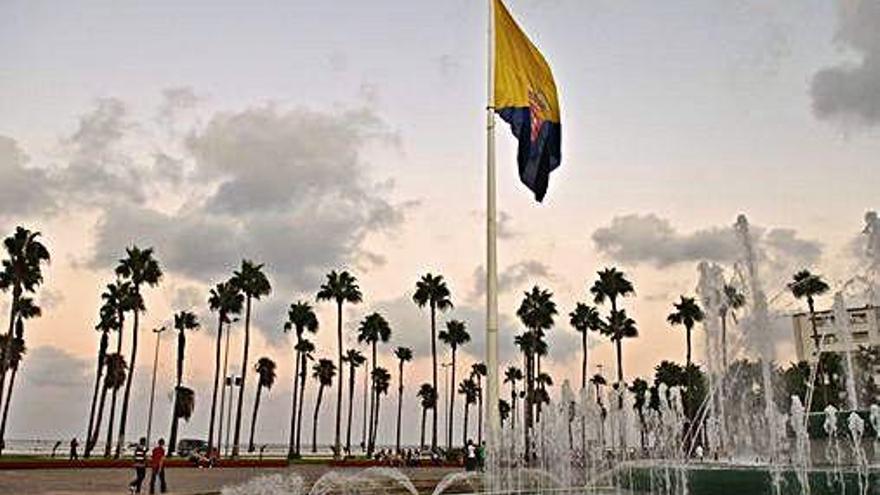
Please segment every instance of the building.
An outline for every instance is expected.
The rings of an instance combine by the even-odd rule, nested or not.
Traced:
[[[860,347],[871,347],[880,346],[880,306],[866,306],[859,308],[848,308],[848,312],[850,320],[850,343],[848,347],[845,336],[838,335],[838,328],[835,324],[835,316],[831,310],[816,312],[815,319],[817,332],[820,336],[821,348],[823,352],[832,352],[841,353],[849,351],[856,351]],[[809,313],[803,312],[793,315],[793,326],[797,359],[801,361],[815,362],[817,358]]]

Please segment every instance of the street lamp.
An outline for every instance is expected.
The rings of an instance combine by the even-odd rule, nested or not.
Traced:
[[[235,397],[234,392],[234,387],[242,387],[242,380],[241,376],[230,375],[225,377],[225,384],[224,389],[227,385],[230,389],[230,400],[228,404],[227,417],[227,426],[225,444],[225,450],[224,455],[229,456],[229,436],[231,428],[229,428],[231,420],[231,415],[233,406],[233,402]]]
[[[160,336],[162,332],[166,331],[167,327],[163,326],[162,327],[153,329],[152,331],[156,336],[156,340],[154,357],[152,373],[152,377],[150,397],[148,417],[146,437],[146,444],[147,446],[151,445],[151,431],[153,416],[156,380],[159,354],[160,340]]]
[[[226,386],[225,383],[221,391],[221,399],[219,411],[220,411],[218,434],[217,441],[217,451],[220,452],[220,447],[223,442],[223,432],[224,422],[223,413],[225,404]],[[223,366],[223,378],[227,377],[229,344],[229,338],[232,328],[232,324],[238,322],[239,318],[236,317],[227,323],[226,328],[225,348]]]

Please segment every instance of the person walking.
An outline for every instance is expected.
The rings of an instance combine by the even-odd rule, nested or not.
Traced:
[[[129,487],[130,494],[141,493],[143,482],[145,478],[146,468],[146,456],[147,452],[146,439],[145,437],[141,437],[135,449],[133,466],[135,470],[135,479],[130,482]]]
[[[71,461],[73,460],[77,460],[80,458],[79,457],[77,449],[79,444],[77,438],[75,437],[71,440],[70,445],[70,451],[69,458]]]
[[[158,439],[158,445],[152,450],[151,461],[150,495],[155,493],[155,488],[157,477],[160,481],[160,489],[161,493],[167,493],[167,487],[164,470],[166,453],[164,448],[165,442],[163,438]]]

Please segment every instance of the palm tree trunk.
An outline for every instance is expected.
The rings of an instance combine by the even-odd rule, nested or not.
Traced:
[[[534,375],[535,379],[541,375],[541,354],[536,354],[534,359],[536,371],[535,371]],[[543,400],[538,400],[535,405],[536,411],[535,422],[540,424],[541,418]],[[538,383],[537,387],[543,389],[543,385],[539,384]]]
[[[343,386],[344,381],[342,376],[344,372],[343,357],[342,316],[342,301],[337,302],[337,321],[338,363],[337,368],[339,371],[339,378],[337,381],[337,398],[335,424],[334,458],[339,458],[341,454],[341,418],[342,408]]]
[[[511,428],[515,429],[516,418],[517,414],[517,405],[518,397],[517,397],[515,381],[511,381],[511,402],[512,406],[511,415]]]
[[[692,361],[691,356],[691,329],[688,327],[686,327],[686,341],[687,347],[686,362],[687,366],[690,366]]]
[[[463,427],[462,446],[465,447],[467,446],[468,429],[469,419],[469,403],[466,397],[464,405],[464,410]]]
[[[431,341],[432,363],[432,384],[435,394],[438,389],[437,376],[438,363],[437,362],[436,335],[436,307],[434,302],[431,302],[430,306],[431,316]],[[432,428],[431,447],[432,451],[437,450],[438,422],[438,407],[435,406],[432,410]]]
[[[350,366],[349,387],[349,403],[347,419],[346,440],[346,451],[348,455],[351,455],[351,433],[352,427],[353,409],[355,385],[356,369],[352,363]]]
[[[423,407],[422,408],[421,422],[420,445],[420,450],[424,450],[425,446],[425,432],[426,418],[427,408]]]
[[[526,457],[526,464],[530,465],[532,461],[531,431],[533,427],[533,419],[534,379],[534,372],[532,363],[533,359],[530,351],[525,353],[526,365],[526,390],[524,419],[525,423],[524,432],[524,441]]]
[[[99,346],[98,360],[96,372],[96,379],[90,409],[90,415],[87,429],[86,444],[84,451],[84,458],[89,457],[91,449],[88,444],[91,441],[98,396],[100,392],[101,379],[103,371],[104,357],[106,352],[108,337],[107,331],[103,331],[101,337],[101,342]]]
[[[295,457],[296,425],[297,414],[298,388],[299,372],[300,362],[299,351],[295,351],[294,356],[295,367],[293,376],[292,397],[292,403],[288,452],[287,457],[289,461]]]
[[[99,402],[98,409],[93,432],[91,437],[86,441],[86,450],[84,454],[85,458],[89,456],[97,443],[103,416],[104,408],[106,401],[106,397],[107,387],[101,387],[101,396]]]
[[[378,435],[379,417],[379,412],[381,399],[380,395],[376,392],[375,411],[373,430],[373,436],[371,439],[371,445],[373,450],[375,449],[376,439]]]
[[[239,388],[239,393],[236,410],[236,418],[233,443],[232,458],[238,458],[240,450],[240,437],[242,413],[244,395],[244,391],[246,383],[247,365],[249,346],[249,327],[250,323],[252,298],[249,294],[246,299],[246,308],[245,333],[243,347],[243,354],[241,370],[241,385]]]
[[[452,365],[451,370],[451,384],[449,394],[450,398],[449,407],[449,419],[448,421],[449,429],[447,441],[447,450],[452,450],[452,445],[454,421],[454,402],[455,394],[456,372],[456,347],[452,346],[452,357],[451,361]]]
[[[12,299],[10,307],[10,311],[8,328],[6,336],[11,348],[12,339],[14,330],[15,315],[16,315],[15,309],[18,305],[18,301],[21,295],[22,290],[20,285],[16,283],[13,289]],[[0,381],[0,405],[3,405],[3,389],[5,384],[7,365],[11,353],[4,350],[0,352]],[[2,447],[4,443],[4,438],[0,435],[0,452],[2,452]]]
[[[615,344],[616,342],[616,351],[618,374],[618,382],[622,388],[624,381],[623,367],[622,348],[622,338],[617,338]]]
[[[815,312],[814,301],[811,295],[807,299],[810,318],[814,343],[817,355],[819,354],[820,348],[820,337],[818,333],[815,318]]]
[[[177,359],[176,382],[176,386],[174,390],[174,397],[172,413],[172,425],[168,444],[167,455],[171,455],[175,452],[177,440],[179,423],[179,418],[177,414],[178,402],[178,391],[182,385],[183,368],[184,364],[185,343],[184,330],[180,329],[178,336],[178,350]]]
[[[478,374],[478,417],[477,415],[478,423],[478,445],[482,445],[482,432],[483,410],[483,393],[481,377]]]
[[[727,331],[727,318],[725,313],[721,318],[722,333],[721,334],[722,356],[722,364],[724,372],[721,376],[723,377],[726,374],[728,366],[727,351],[727,341],[726,337]]]
[[[404,388],[403,383],[403,361],[401,360],[399,364],[399,376],[398,399],[397,417],[396,440],[396,451],[399,455],[401,451],[401,425],[403,392]]]
[[[4,439],[7,422],[12,396],[13,389],[18,370],[18,366],[14,366],[11,371],[5,403],[3,405],[2,421],[0,421],[0,439]],[[3,445],[2,441],[0,441],[0,449],[2,449]]]
[[[375,386],[374,379],[377,362],[377,344],[374,340],[372,343],[372,351],[370,390],[370,403],[369,424],[367,442],[367,455],[372,456],[374,445],[373,441],[374,437],[374,432],[376,408],[375,406],[376,402]]]
[[[301,443],[302,423],[302,419],[304,407],[304,397],[306,378],[307,358],[305,354],[301,352],[300,357],[300,373],[299,396],[297,417],[296,440],[296,444],[295,453],[296,457],[299,457],[301,453]]]
[[[211,407],[208,437],[208,455],[211,456],[213,452],[214,433],[218,390],[220,384],[219,380],[220,376],[221,347],[223,324],[224,315],[220,313],[218,320],[218,332],[216,340],[215,359],[215,365]]]
[[[581,390],[585,389],[587,386],[588,362],[587,335],[587,331],[585,328],[582,334],[582,383]]]
[[[324,387],[323,383],[319,386],[319,390],[315,407],[313,418],[313,424],[312,447],[312,453],[317,453],[317,436],[319,413],[320,408],[321,404]]]
[[[261,391],[263,387],[258,383],[257,389],[255,395],[254,405],[252,415],[252,419],[249,440],[248,452],[255,452],[254,436],[257,421],[261,395]]]
[[[127,418],[130,397],[131,387],[136,366],[136,361],[138,342],[139,312],[135,309],[133,323],[133,332],[129,368],[129,372],[127,376],[120,417],[119,430],[115,454],[115,459],[120,457],[124,448]],[[139,295],[139,288],[135,285],[135,293]]]
[[[112,438],[114,427],[115,412],[117,403],[117,394],[118,390],[115,386],[112,391],[110,415],[108,423],[107,435],[104,452],[104,457],[106,458],[110,457],[112,450]],[[117,354],[121,356],[124,331],[124,323],[122,315],[125,313],[120,312],[119,327],[117,338]]]

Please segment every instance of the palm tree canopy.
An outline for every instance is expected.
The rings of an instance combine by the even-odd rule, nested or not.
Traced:
[[[829,286],[823,279],[821,275],[813,274],[807,270],[802,270],[793,275],[793,281],[787,285],[795,298],[800,299],[804,298],[810,301],[816,296],[824,294],[829,290]]]
[[[397,347],[394,352],[395,355],[399,361],[403,362],[407,362],[412,360],[413,356],[412,350],[407,347]]]
[[[317,301],[330,300],[334,300],[339,304],[346,302],[356,304],[362,302],[362,294],[358,285],[356,277],[345,271],[337,272],[333,269],[326,277],[325,283],[321,285],[320,289],[317,294]]]
[[[488,370],[486,364],[481,362],[477,362],[472,364],[471,369],[471,375],[477,377],[483,377],[487,376]]]
[[[553,299],[553,294],[548,290],[534,286],[531,290],[524,293],[524,297],[517,311],[517,315],[525,326],[530,329],[541,331],[552,328],[554,321],[554,317],[557,313],[556,305]]]
[[[601,330],[603,323],[602,319],[597,308],[583,303],[577,303],[575,309],[569,314],[571,326],[576,329],[579,333],[584,333],[588,331],[597,331]]]
[[[614,301],[619,297],[624,297],[634,294],[634,286],[626,277],[624,273],[612,267],[597,272],[598,278],[590,289],[590,293],[593,293],[595,304],[603,304],[606,299]]]
[[[641,410],[645,404],[649,387],[648,382],[641,378],[636,378],[628,388],[630,392],[634,394],[635,398],[634,403],[634,409]]]
[[[391,377],[390,373],[384,368],[378,366],[371,374],[375,393],[379,395],[387,394],[390,385]]]
[[[33,298],[29,297],[21,297],[17,302],[16,307],[14,311],[17,317],[23,319],[30,319],[42,316],[42,309],[35,303]]]
[[[519,348],[521,352],[528,354],[535,354],[541,347],[542,342],[540,336],[535,332],[531,331],[527,331],[522,334],[515,336],[514,341],[515,346]]]
[[[143,298],[136,290],[133,284],[127,281],[117,281],[107,285],[105,291],[101,296],[108,308],[114,308],[116,312],[144,311],[145,309]]]
[[[255,263],[250,260],[244,259],[241,264],[241,268],[234,272],[231,282],[236,286],[247,296],[258,300],[262,297],[271,293],[271,283],[263,271],[264,265]]]
[[[9,257],[2,262],[2,271],[0,271],[0,290],[6,290],[11,287],[16,287],[31,292],[42,283],[43,279],[41,267],[41,263],[50,261],[49,250],[38,240],[41,234],[18,226],[13,234],[4,240],[4,247]]]
[[[317,379],[322,386],[331,386],[337,370],[333,360],[321,358],[313,367],[313,378]]]
[[[391,334],[391,328],[387,321],[381,314],[374,312],[364,318],[359,325],[357,338],[358,342],[365,342],[371,344],[379,342],[388,342]]]
[[[20,337],[12,337],[10,340],[10,336],[6,334],[2,334],[0,337],[0,356],[8,356],[8,362],[0,361],[0,370],[3,370],[8,363],[8,369],[16,369],[26,353],[26,347],[24,339]],[[9,343],[12,340],[11,351],[9,351]]]
[[[607,380],[605,379],[603,375],[596,373],[598,374],[594,374],[590,379],[590,382],[595,385],[603,386],[607,384]]]
[[[126,384],[127,364],[124,356],[118,353],[112,353],[105,356],[105,362],[104,364],[107,370],[104,381],[104,386],[111,390],[117,390]]]
[[[673,362],[665,360],[655,367],[655,376],[654,378],[655,384],[663,384],[669,387],[685,385],[685,371],[683,367]]]
[[[438,335],[438,339],[453,349],[456,349],[462,345],[470,341],[470,336],[466,329],[466,326],[464,322],[459,320],[449,320],[446,325],[446,330],[442,330]]]
[[[176,417],[181,418],[187,421],[190,419],[194,411],[195,405],[195,393],[192,389],[182,386],[176,387],[175,413]]]
[[[199,323],[196,315],[189,311],[180,311],[174,315],[174,328],[183,333],[186,330],[195,330],[199,328]]]
[[[355,349],[347,349],[345,354],[343,358],[343,361],[349,364],[353,368],[357,368],[364,364],[366,360],[363,354],[359,351]]]
[[[413,300],[420,308],[428,305],[442,311],[453,308],[450,292],[442,275],[435,276],[429,273],[422,276],[416,284],[416,290],[413,296]]]
[[[99,311],[99,320],[95,327],[96,330],[103,333],[107,333],[118,328],[118,321],[116,309],[104,303]]]
[[[674,304],[674,311],[668,315],[667,320],[671,325],[682,325],[689,330],[693,328],[695,323],[703,321],[704,317],[704,313],[697,303],[695,299],[690,297],[680,296],[680,302]]]
[[[541,372],[536,378],[536,383],[545,387],[553,385],[553,381],[551,375],[546,372]]]
[[[437,394],[433,387],[430,383],[422,383],[417,393],[417,397],[421,398],[421,407],[427,409],[432,409],[436,407],[437,403]]]
[[[633,338],[638,336],[638,332],[636,322],[628,316],[625,310],[621,309],[612,312],[609,317],[608,322],[601,327],[602,334],[607,336],[613,341],[621,340],[625,338]]]
[[[307,339],[302,339],[295,345],[294,349],[304,355],[306,359],[311,359],[315,350],[315,346],[312,342]]]
[[[511,405],[507,401],[503,399],[499,399],[498,407],[499,413],[499,417],[502,422],[505,421],[509,418],[511,411]]]
[[[244,296],[238,286],[230,280],[230,281],[218,283],[215,288],[211,289],[208,301],[210,310],[217,312],[222,316],[223,323],[230,323],[229,315],[241,314],[244,303]]]
[[[721,311],[726,314],[727,311],[734,311],[743,307],[746,302],[745,296],[738,290],[736,286],[729,284],[724,284],[722,291],[722,298]]]
[[[271,389],[274,384],[276,377],[276,363],[271,358],[265,357],[261,357],[255,365],[255,370],[259,377],[258,386],[268,388],[266,389]]]
[[[162,275],[162,271],[157,260],[154,258],[153,248],[140,249],[136,245],[126,249],[126,257],[119,260],[116,270],[116,274],[121,277],[128,279],[137,287],[146,284],[152,286],[157,285],[161,279]]]
[[[291,304],[288,310],[288,320],[283,327],[286,332],[291,329],[295,329],[298,336],[301,336],[304,331],[312,333],[316,333],[319,327],[319,323],[316,315],[311,305],[307,302],[301,300]]]
[[[518,368],[514,366],[509,366],[505,371],[504,383],[513,383],[515,386],[515,382],[523,380],[524,377],[522,371]]]
[[[475,381],[470,378],[466,378],[459,384],[458,393],[465,396],[466,404],[474,404],[477,400],[479,393],[479,389]]]

